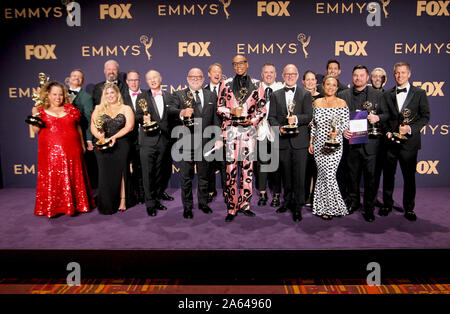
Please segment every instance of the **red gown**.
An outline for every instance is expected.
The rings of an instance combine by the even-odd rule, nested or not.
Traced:
[[[81,114],[75,107],[69,104],[64,104],[66,115],[59,118],[48,114],[41,108],[38,109],[41,117],[45,123],[45,127],[40,130],[38,137],[38,163],[36,197],[35,207],[34,211],[35,215],[51,217],[60,214],[72,215],[78,212],[86,212],[95,207],[84,161],[80,137],[77,127]]]

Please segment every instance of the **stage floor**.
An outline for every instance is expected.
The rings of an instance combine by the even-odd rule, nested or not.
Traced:
[[[252,200],[252,210],[256,213],[256,217],[247,217],[239,214],[232,223],[225,223],[226,210],[222,196],[218,196],[210,205],[214,213],[207,215],[194,207],[194,219],[188,221],[182,217],[183,208],[180,199],[180,190],[170,189],[169,194],[176,198],[173,202],[162,202],[168,207],[168,211],[159,211],[156,217],[148,217],[144,205],[138,205],[124,212],[109,216],[100,215],[96,209],[89,213],[79,215],[75,217],[63,216],[51,219],[34,216],[33,212],[35,193],[35,189],[0,189],[0,249],[50,249],[89,250],[93,249],[110,250],[153,250],[252,250],[318,250],[333,249],[356,250],[379,249],[443,249],[450,248],[450,188],[422,188],[417,190],[416,205],[417,222],[411,222],[405,219],[401,213],[394,210],[388,217],[381,217],[376,214],[376,220],[371,223],[364,221],[360,212],[341,218],[325,221],[311,214],[311,208],[305,207],[303,211],[303,220],[296,224],[292,219],[290,213],[278,214],[268,205],[264,207],[257,207],[258,196]],[[397,202],[401,201],[401,190],[397,189],[394,195]]]

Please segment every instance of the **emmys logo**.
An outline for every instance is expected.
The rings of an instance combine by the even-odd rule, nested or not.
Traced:
[[[416,81],[411,83],[413,84],[411,85],[421,88],[426,91],[427,96],[445,96],[443,92],[442,88],[445,82],[420,82]]]
[[[302,48],[305,58],[309,57],[308,56],[308,51],[307,53],[306,48],[309,44],[311,39],[311,36],[306,37],[306,35],[302,33],[299,33],[297,37],[298,41],[302,44]]]
[[[14,164],[13,167],[14,175],[19,175],[34,174],[36,173],[35,168],[36,168],[34,164],[33,164],[29,167],[28,165],[24,164]]]
[[[340,52],[344,52],[346,55],[351,56],[367,56],[367,51],[366,53],[365,46],[367,45],[368,41],[350,41],[346,42],[342,41],[335,41],[335,56],[339,56]]]
[[[450,1],[417,1],[417,16],[422,16],[423,11],[424,12],[430,16],[449,16],[448,6],[450,2]]]
[[[450,54],[450,43],[430,43],[426,44],[422,43],[394,43],[394,54],[406,54],[404,55],[410,54],[419,55],[426,54],[430,55],[435,54]],[[445,47],[445,49],[441,49]]]
[[[69,3],[69,0],[63,0],[61,1],[65,8],[61,7],[55,7],[23,8],[5,8],[3,11],[3,16],[5,20],[11,19],[15,19],[50,18],[59,18],[63,17],[63,12],[66,11],[67,15],[66,21],[67,25],[71,27],[76,26],[81,26],[81,8],[79,3],[73,1]]]
[[[258,1],[257,4],[257,16],[260,17],[262,16],[264,12],[268,15],[271,16],[290,16],[290,14],[287,7],[289,6],[290,2],[291,1],[272,1],[268,2],[264,1]]]
[[[428,174],[426,175],[433,174],[438,175],[439,173],[437,169],[437,166],[439,162],[439,160],[431,161],[433,160],[430,160],[426,161],[420,161],[417,163],[416,170],[419,174]]]
[[[388,18],[389,12],[388,14],[386,7],[390,4],[391,0],[380,0],[382,6],[382,10],[381,7],[379,2],[371,1],[367,1],[362,3],[356,2],[317,2],[315,6],[315,14],[337,14],[335,15],[343,14],[362,14],[369,10],[369,14],[375,14],[379,15],[383,11],[385,18]]]
[[[30,60],[32,56],[37,59],[54,59],[56,60],[57,58],[54,51],[56,47],[56,44],[52,44],[48,45],[46,44],[44,45],[25,45],[25,58],[26,60]]]
[[[149,48],[152,46],[153,42],[153,37],[149,38],[145,35],[141,35],[139,41],[140,39],[140,43],[144,45],[145,51],[147,55],[148,61],[152,60],[151,59],[151,55],[149,51]]]
[[[431,132],[430,136],[431,135],[438,135],[436,134],[443,135],[448,135],[448,124],[444,124],[442,125],[433,125],[435,126],[430,125],[426,125],[423,127],[422,128],[420,132],[424,135],[430,134],[428,133]]]
[[[188,5],[182,4],[175,5],[167,4],[161,4],[157,6],[157,12],[158,16],[170,16],[174,15],[179,16],[185,16],[190,15],[194,16],[199,15],[215,15],[219,14],[220,10],[219,9],[220,5],[216,3],[212,3],[210,4],[192,4]],[[220,4],[222,4],[222,10],[227,20],[230,18],[230,14],[228,10],[231,4],[231,0],[219,0]]]
[[[211,55],[208,49],[208,46],[209,48],[211,42],[179,42],[178,45],[178,57],[183,57],[185,52],[187,52],[189,56],[195,57],[199,57],[206,56],[210,57]]]
[[[81,8],[79,3],[75,2],[69,2],[69,0],[62,0],[62,4],[66,6],[66,10],[68,15],[66,19],[66,22],[69,27],[77,26],[81,26]]]
[[[100,19],[104,19],[108,16],[112,19],[133,19],[133,18],[129,11],[132,5],[133,4],[115,4],[111,5],[105,4],[100,4],[99,8],[100,10]]]
[[[9,91],[8,96],[9,94],[9,98],[25,98],[23,97],[30,98],[35,93],[37,93],[37,88],[27,88],[23,89],[19,87],[20,88],[15,87],[11,87],[7,90]]]

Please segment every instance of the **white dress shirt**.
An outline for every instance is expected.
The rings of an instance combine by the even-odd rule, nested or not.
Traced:
[[[133,104],[134,111],[136,111],[136,100],[138,95],[134,95],[133,97],[133,93],[139,93],[140,95],[141,91],[140,89],[136,92],[132,92],[134,91],[129,90],[129,94],[132,101],[132,106]]]
[[[399,112],[400,112],[406,99],[408,93],[410,89],[410,85],[409,83],[405,86],[406,88],[406,93],[404,92],[398,93],[398,94],[396,93],[396,98]],[[399,89],[398,85],[396,88],[396,92],[397,92],[397,89]]]
[[[295,93],[298,87],[297,88],[297,84],[293,85],[295,86],[288,87],[290,88],[294,87],[295,89],[293,93],[291,90],[285,92],[286,102],[286,109],[289,114],[289,105],[293,103]],[[293,125],[297,125],[298,123],[297,117],[298,116],[294,115],[295,119],[295,124]],[[285,87],[287,87],[286,85]]]
[[[158,113],[161,119],[164,113],[164,103],[162,95],[156,95],[158,96],[154,96],[154,99],[157,107]]]

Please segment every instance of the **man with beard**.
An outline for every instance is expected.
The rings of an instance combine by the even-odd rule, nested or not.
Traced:
[[[126,97],[128,90],[127,86],[124,82],[119,79],[119,65],[117,61],[112,59],[105,62],[104,67],[104,74],[106,80],[95,85],[93,91],[92,96],[94,100],[94,106],[100,104],[103,90],[105,83],[113,83],[117,85],[120,91],[122,99]],[[131,103],[126,105],[132,105]]]

